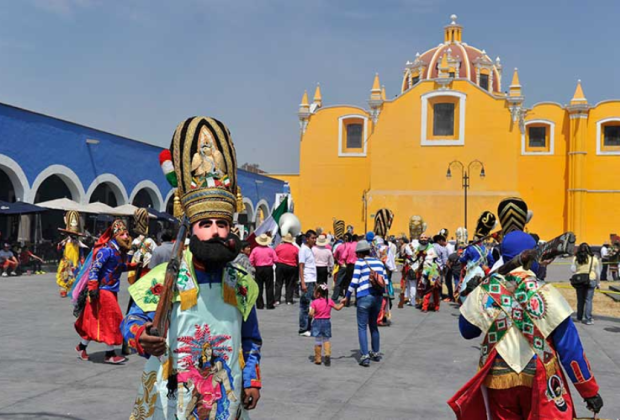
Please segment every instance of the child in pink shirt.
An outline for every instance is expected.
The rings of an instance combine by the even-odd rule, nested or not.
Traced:
[[[330,341],[331,335],[331,308],[339,311],[344,307],[343,303],[336,304],[333,300],[329,298],[328,289],[327,284],[321,283],[316,286],[314,294],[314,299],[310,306],[310,315],[313,319],[312,324],[312,337],[315,337],[315,344],[314,348],[315,354],[314,364],[320,365],[322,360],[322,348],[324,348],[325,359],[324,360],[325,366],[331,366],[331,345]]]

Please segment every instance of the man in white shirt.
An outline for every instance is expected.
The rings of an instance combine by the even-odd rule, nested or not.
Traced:
[[[309,315],[309,308],[314,296],[314,290],[317,279],[317,273],[315,260],[312,248],[315,244],[317,237],[316,231],[308,230],[305,235],[306,239],[306,243],[302,245],[299,254],[299,270],[301,293],[299,302],[300,306],[299,319],[299,336],[311,337],[311,325]]]
[[[607,281],[607,274],[609,259],[609,245],[606,241],[602,246],[600,250],[600,254],[602,263],[602,266],[600,278],[601,281]]]

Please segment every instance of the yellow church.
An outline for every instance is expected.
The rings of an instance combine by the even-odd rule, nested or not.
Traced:
[[[492,60],[486,52],[463,42],[463,28],[452,14],[450,24],[444,27],[444,42],[406,62],[400,95],[388,100],[377,74],[374,78],[367,109],[352,105],[325,106],[318,85],[311,103],[305,91],[299,108],[300,132],[300,174],[269,174],[290,184],[296,211],[305,229],[319,227],[331,231],[333,218],[342,219],[358,232],[373,228],[373,215],[380,208],[389,208],[395,215],[390,234],[408,233],[408,220],[413,215],[421,215],[428,224],[427,233],[434,234],[447,227],[452,237],[457,227],[465,225],[463,170],[468,174],[467,207],[467,226],[471,237],[478,217],[483,210],[497,211],[499,200],[509,196],[522,196],[534,214],[527,230],[540,234],[541,239],[550,239],[567,230],[575,232],[577,240],[600,244],[612,233],[619,233],[620,207],[620,100],[604,101],[594,105],[589,103],[579,80],[570,103],[541,102],[526,108],[517,69],[505,79],[500,59]]]

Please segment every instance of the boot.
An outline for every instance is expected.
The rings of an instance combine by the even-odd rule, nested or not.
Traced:
[[[314,363],[317,365],[321,365],[322,360],[321,356],[322,350],[322,346],[320,345],[315,345],[314,348],[314,352],[315,356],[314,359]]]
[[[325,357],[324,362],[325,366],[331,366],[331,343],[329,342],[325,342],[324,345]]]

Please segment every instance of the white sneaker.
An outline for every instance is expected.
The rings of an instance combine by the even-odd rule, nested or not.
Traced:
[[[305,331],[307,332],[299,333],[299,336],[308,337],[312,336],[311,335],[311,332],[309,331]]]
[[[12,272],[11,271],[10,276],[16,276],[18,275],[14,272]]]
[[[2,275],[2,277],[6,277],[9,275],[5,272],[3,272]]]

